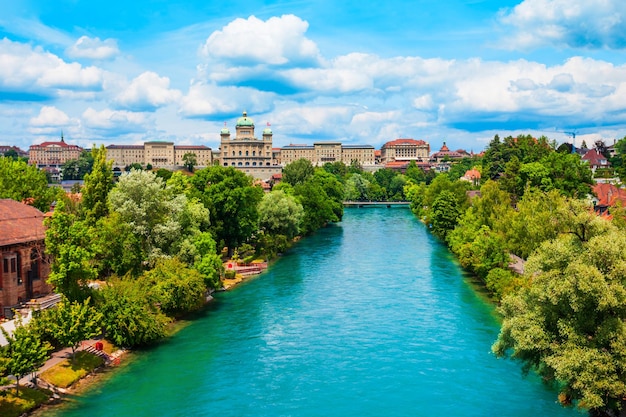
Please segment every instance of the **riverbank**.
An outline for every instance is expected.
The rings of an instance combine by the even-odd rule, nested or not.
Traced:
[[[121,368],[128,366],[141,350],[133,351],[122,350],[110,353],[111,360],[107,360],[105,364],[93,370],[67,388],[58,388],[40,379],[39,389],[47,388],[50,392],[48,401],[38,405],[29,411],[20,415],[25,416],[38,417],[46,415],[56,409],[60,409],[69,405],[74,397],[80,396],[104,383]],[[250,264],[240,264],[236,262],[230,261],[224,264],[226,270],[233,270],[235,275],[231,278],[223,278],[221,290],[226,291],[233,289],[240,284],[258,276],[268,268],[268,262],[255,261]],[[43,366],[34,374],[38,375],[55,366],[69,357],[69,349],[63,349],[53,353]],[[170,325],[166,339],[171,337],[189,325],[193,320],[193,313],[185,318],[175,320]],[[87,350],[88,346],[93,346],[95,341],[84,341],[79,350]],[[205,305],[210,304],[213,299],[209,294]],[[23,385],[30,382],[30,377],[22,380]]]

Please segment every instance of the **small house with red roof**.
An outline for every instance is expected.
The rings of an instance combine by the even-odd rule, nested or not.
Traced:
[[[626,189],[621,188],[609,183],[598,183],[593,186],[592,191],[595,196],[594,203],[594,210],[600,215],[610,215],[610,208],[619,205],[626,208]]]
[[[48,294],[52,289],[47,282],[49,267],[44,251],[45,230],[44,225],[44,214],[36,208],[10,199],[0,199],[0,315],[7,317],[12,317],[12,310],[27,300]]]
[[[595,149],[591,149],[582,156],[581,160],[588,162],[591,169],[595,174],[596,169],[606,168],[610,167],[610,164],[606,157],[600,153]]]
[[[467,181],[471,183],[475,186],[479,185],[481,177],[481,172],[475,169],[471,169],[467,171],[466,171],[464,175],[460,178],[460,180],[465,181]]]

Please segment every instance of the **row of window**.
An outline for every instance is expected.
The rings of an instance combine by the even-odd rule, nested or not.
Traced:
[[[257,166],[257,162],[252,162],[252,164],[249,162],[245,162],[245,164],[241,162],[237,162],[239,163],[232,162],[231,165],[232,166]],[[258,166],[263,166],[263,163],[259,161]],[[224,162],[223,166],[228,166],[228,162]],[[270,166],[272,165],[268,162],[267,161],[266,166]]]

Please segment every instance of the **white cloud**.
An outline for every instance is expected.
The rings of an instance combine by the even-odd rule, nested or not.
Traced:
[[[29,45],[11,41],[5,38],[0,41],[0,86],[0,90],[19,91],[31,93],[37,93],[47,95],[55,95],[57,89],[97,90],[101,89],[104,76],[104,72],[100,69],[95,67],[83,67],[77,63],[67,63],[55,55],[45,51],[39,47],[33,48]]]
[[[183,116],[193,118],[197,117],[212,118],[216,116],[237,114],[246,109],[252,114],[268,111],[271,107],[275,96],[272,94],[259,91],[251,88],[239,87],[222,87],[211,84],[195,83],[190,88],[187,95],[183,97],[181,101],[180,112]]]
[[[178,90],[174,89],[170,89],[170,79],[167,77],[161,77],[153,72],[149,71],[143,73],[134,79],[126,89],[118,95],[117,102],[122,106],[129,109],[140,110],[151,110],[177,101],[182,97],[182,93]]]
[[[30,119],[28,131],[31,133],[38,135],[53,135],[60,134],[61,131],[65,131],[77,127],[81,124],[78,120],[70,118],[65,112],[53,106],[42,106],[38,115]]]
[[[110,134],[115,134],[133,132],[147,131],[147,125],[151,123],[144,113],[106,109],[98,111],[90,107],[83,112],[82,117],[84,126],[88,128],[100,131],[109,131]]]
[[[86,36],[82,36],[70,47],[65,52],[72,58],[85,58],[97,60],[104,60],[109,59],[119,54],[120,52],[117,45],[117,41],[113,39],[100,40],[98,37],[92,38]]]
[[[224,59],[230,61],[248,63],[263,63],[271,65],[297,65],[302,62],[313,63],[319,59],[319,52],[315,43],[304,36],[309,24],[295,15],[284,15],[280,17],[273,17],[264,22],[254,16],[244,19],[239,18],[231,22],[220,30],[212,33],[206,41],[201,50],[204,55],[213,59]]]
[[[533,48],[548,45],[560,47],[600,49],[598,48],[619,49],[626,49],[626,2],[619,0],[525,0],[510,10],[504,10],[501,14],[501,22],[508,28],[515,28],[511,37],[506,40],[507,46],[513,48]]]
[[[70,124],[70,119],[68,115],[54,106],[43,106],[37,116],[30,119],[30,125],[37,127],[53,126],[57,127],[60,126],[64,126]]]

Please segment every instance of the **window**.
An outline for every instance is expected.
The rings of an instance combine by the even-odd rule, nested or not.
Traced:
[[[251,164],[249,162],[245,162],[245,166],[249,166]]]
[[[4,258],[3,261],[3,271],[5,274],[9,273],[9,260],[8,258]]]
[[[249,151],[246,150],[245,155],[248,156],[249,156]]]
[[[16,258],[11,258],[10,261],[11,269],[11,273],[16,273],[17,269],[17,262]]]
[[[242,156],[242,151],[239,151],[239,156]]]

